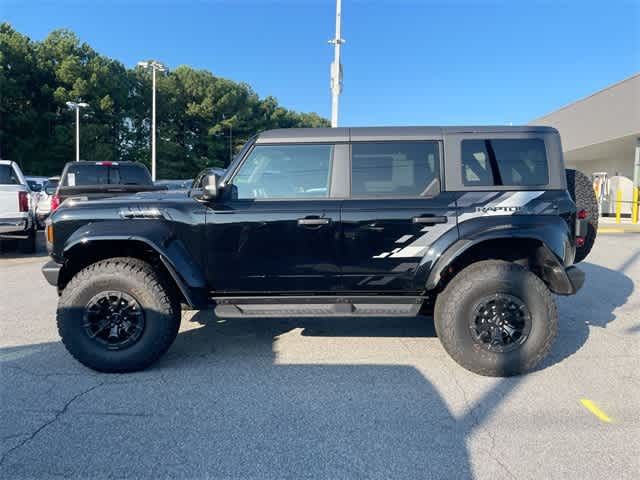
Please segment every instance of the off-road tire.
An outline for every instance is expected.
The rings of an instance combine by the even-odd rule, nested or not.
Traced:
[[[598,226],[599,215],[597,199],[593,187],[592,183],[588,176],[578,170],[570,169],[566,169],[567,188],[572,198],[576,205],[578,211],[583,210],[587,211],[587,219],[588,225],[584,243],[581,247],[576,247],[575,264],[585,259],[591,250],[595,242]]]
[[[18,249],[21,253],[30,254],[34,253],[36,249],[36,231],[35,227],[30,230],[26,239],[22,239],[18,240]]]
[[[470,265],[456,275],[436,300],[434,319],[437,335],[448,354],[459,364],[465,368],[480,375],[506,377],[520,374],[532,370],[548,353],[557,334],[558,322],[556,306],[550,292],[544,283],[534,274],[522,266],[505,261],[489,260]],[[473,339],[469,325],[474,305],[482,298],[497,293],[503,293],[520,299],[527,307],[531,315],[531,330],[527,339],[515,350],[508,352],[492,352],[477,344]]]
[[[72,356],[88,367],[101,372],[130,372],[144,369],[155,361],[168,350],[178,333],[181,315],[180,304],[165,278],[150,265],[142,260],[126,257],[118,257],[100,261],[88,266],[75,275],[63,290],[58,303],[57,318],[58,329],[63,343]],[[110,350],[89,337],[83,326],[83,317],[85,308],[90,299],[101,292],[110,290],[121,291],[133,297],[139,304],[144,314],[145,322],[144,329],[139,339],[133,344],[120,350]]]

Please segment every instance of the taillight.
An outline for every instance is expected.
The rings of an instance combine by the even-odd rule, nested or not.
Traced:
[[[583,237],[576,237],[575,242],[575,243],[577,247],[581,247],[584,246],[585,242],[585,238]]]
[[[588,213],[586,210],[583,209],[577,212],[577,218],[581,220],[587,219]]]
[[[50,209],[52,213],[54,211],[59,207],[60,203],[60,197],[56,194],[51,197],[51,207]]]
[[[22,212],[28,212],[29,210],[29,202],[28,193],[23,191],[19,191],[18,194],[19,211]]]

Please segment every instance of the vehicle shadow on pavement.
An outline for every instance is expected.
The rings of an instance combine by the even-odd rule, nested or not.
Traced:
[[[428,373],[413,365],[427,339],[436,336],[430,318],[295,319],[218,319],[209,311],[184,313],[183,328],[169,352],[156,364],[143,372],[121,375],[102,375],[80,366],[57,342],[0,348],[2,476],[14,478],[62,475],[69,477],[204,478],[407,478],[470,478],[477,475],[507,478],[514,476],[500,456],[500,449],[486,423],[524,378],[488,379],[469,374],[443,354],[432,352],[420,361],[434,366]],[[633,282],[623,274],[595,265],[583,264],[587,277],[599,275],[606,291],[596,293],[589,280],[575,301],[558,298],[561,330],[547,367],[575,353],[588,340],[589,326],[606,327],[633,290]],[[469,401],[464,382],[483,386]],[[400,342],[423,338],[405,350],[392,341],[394,336]],[[482,461],[472,463],[468,446],[474,438],[474,455],[481,455]]]
[[[617,271],[587,262],[583,262],[578,265],[586,274],[585,284],[575,296],[567,297],[556,297],[560,325],[558,337],[550,355],[540,367],[543,368],[561,361],[579,351],[588,339],[591,327],[600,328],[605,328],[616,319],[615,310],[626,304],[634,289],[634,283],[624,272],[624,267]]]
[[[474,476],[467,445],[471,435],[486,435],[485,465],[500,471],[500,460],[492,449],[490,435],[480,432],[485,421],[520,379],[497,380],[471,405],[458,389],[458,413],[454,413],[437,387],[414,366],[388,363],[390,357],[352,363],[337,352],[327,352],[326,345],[305,346],[312,338],[296,335],[284,349],[296,358],[284,361],[278,345],[284,335],[301,326],[298,319],[276,319],[221,321],[208,312],[198,312],[180,333],[172,349],[156,365],[142,372],[123,375],[98,374],[77,364],[58,342],[0,349],[0,380],[3,386],[1,414],[3,443],[0,472],[11,478],[47,475],[100,478],[110,476],[149,478],[172,476],[183,478],[364,478],[470,478]],[[453,386],[458,381],[451,362],[445,368]],[[389,335],[380,323],[380,335]],[[333,322],[321,328],[337,328]],[[418,327],[409,325],[407,332]]]
[[[45,259],[47,256],[46,245],[43,232],[39,231],[36,234],[36,248],[34,253],[22,253],[18,248],[18,240],[5,240],[7,239],[0,240],[0,260],[4,259],[33,258],[41,258]]]

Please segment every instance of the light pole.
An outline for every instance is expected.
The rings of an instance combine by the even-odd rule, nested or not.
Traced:
[[[166,69],[162,63],[154,61],[142,61],[137,64],[143,68],[152,68],[152,124],[151,131],[152,135],[151,144],[151,154],[152,180],[156,182],[156,71],[164,72]]]
[[[336,37],[328,42],[334,45],[334,60],[331,65],[330,74],[330,85],[332,96],[331,127],[338,127],[338,121],[339,97],[342,91],[342,65],[340,61],[341,45],[346,41],[341,38],[341,0],[336,0]]]
[[[80,130],[79,126],[80,120],[80,108],[85,108],[89,106],[89,104],[82,102],[73,102],[69,101],[65,104],[71,109],[75,109],[76,117],[76,161],[80,161]]]

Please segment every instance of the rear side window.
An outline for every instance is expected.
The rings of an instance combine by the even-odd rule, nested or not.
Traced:
[[[14,170],[11,165],[0,165],[0,184],[9,185],[15,185],[20,183],[18,178]]]
[[[544,141],[540,139],[475,139],[471,140],[463,140],[461,146],[462,168],[462,178],[464,186],[536,186],[545,185],[549,183],[547,160]]]
[[[360,142],[352,144],[351,196],[356,197],[415,197],[425,194],[439,178],[439,146],[437,142],[426,141],[422,142]]]

